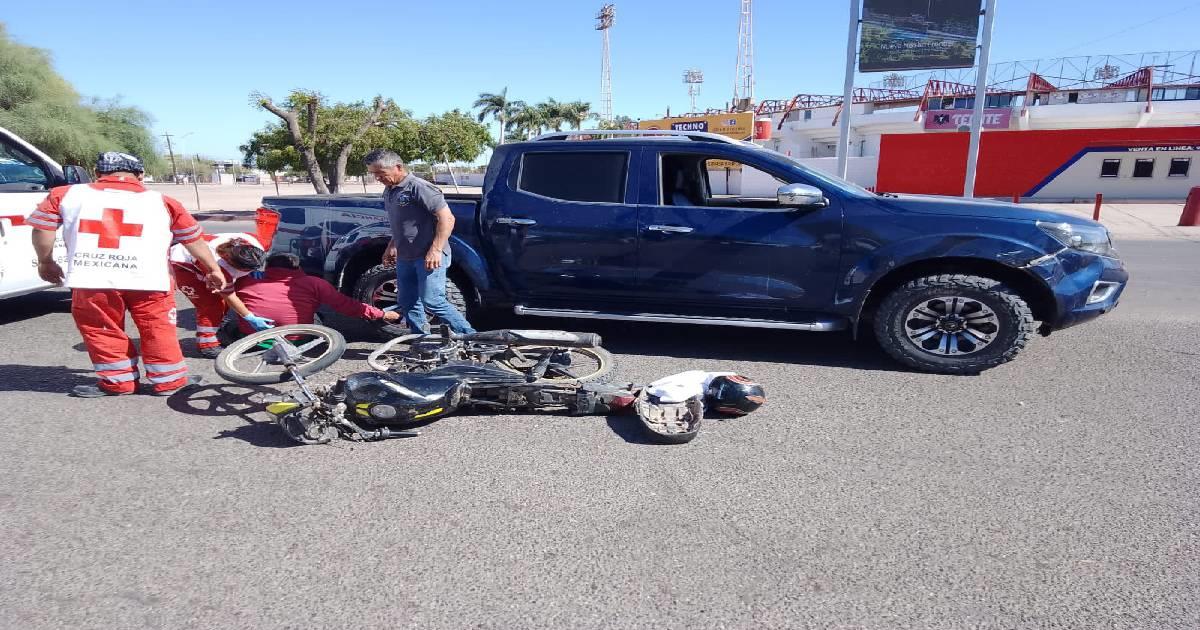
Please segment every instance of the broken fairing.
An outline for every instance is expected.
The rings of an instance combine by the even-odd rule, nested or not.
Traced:
[[[641,422],[654,440],[666,443],[681,443],[691,441],[698,433],[703,415],[703,406],[702,397],[696,395],[681,402],[659,402],[653,398],[643,389],[639,394],[635,402],[635,408]]]

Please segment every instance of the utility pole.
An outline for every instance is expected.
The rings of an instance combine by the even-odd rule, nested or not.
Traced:
[[[192,180],[194,188],[196,200],[196,211],[200,212],[200,196],[198,186],[198,174],[195,167],[196,159],[200,156],[193,156],[192,161]]]
[[[173,183],[178,183],[178,177],[175,160],[171,143],[171,134],[164,132],[163,136],[166,140],[172,168],[173,178]]]

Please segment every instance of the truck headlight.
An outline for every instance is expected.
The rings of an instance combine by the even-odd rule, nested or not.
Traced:
[[[1117,252],[1113,247],[1108,230],[1102,226],[1090,226],[1074,224],[1064,222],[1056,223],[1039,221],[1035,224],[1043,231],[1067,247],[1108,257],[1117,257]]]

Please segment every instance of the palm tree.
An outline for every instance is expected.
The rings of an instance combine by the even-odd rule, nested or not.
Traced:
[[[540,111],[546,127],[551,128],[555,131],[560,131],[563,124],[567,122],[566,115],[566,103],[560,103],[553,98],[549,98],[546,102],[540,103],[536,106]]]
[[[505,133],[515,113],[525,107],[525,103],[518,100],[514,101],[507,99],[507,86],[499,93],[480,93],[472,108],[479,109],[477,120],[482,123],[489,115],[500,123],[499,143],[503,144]]]
[[[571,124],[574,129],[580,129],[583,122],[598,116],[592,112],[590,103],[581,101],[573,101],[562,104],[562,116],[566,123]]]
[[[542,104],[531,106],[524,104],[511,116],[510,123],[514,129],[514,136],[528,139],[539,133],[550,124],[546,115],[547,110]]]

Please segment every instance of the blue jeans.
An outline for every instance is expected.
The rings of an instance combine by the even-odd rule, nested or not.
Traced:
[[[415,331],[427,332],[428,324],[425,312],[426,308],[457,333],[471,333],[476,332],[466,319],[446,298],[446,274],[451,262],[450,252],[443,253],[441,266],[433,271],[426,271],[424,260],[398,260],[396,269],[397,275],[397,308],[404,316],[410,328]]]

